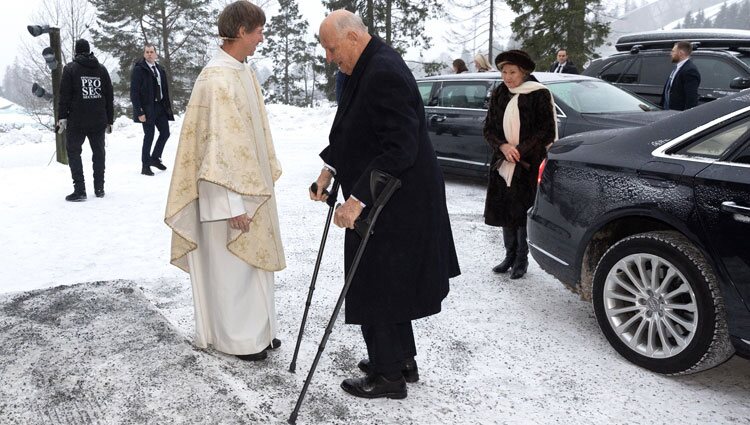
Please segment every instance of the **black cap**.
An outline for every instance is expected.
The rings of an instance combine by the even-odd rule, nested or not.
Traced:
[[[535,63],[531,58],[525,51],[519,50],[511,50],[504,52],[500,53],[495,59],[495,63],[499,70],[501,64],[508,63],[516,65],[524,69],[529,72],[534,71],[535,67]]]
[[[90,53],[90,46],[88,41],[84,39],[80,39],[76,41],[75,46],[75,54],[86,54]]]

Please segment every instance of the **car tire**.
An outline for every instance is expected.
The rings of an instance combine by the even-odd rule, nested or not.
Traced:
[[[724,303],[719,290],[715,274],[703,255],[686,237],[672,230],[638,234],[622,239],[607,250],[599,262],[594,274],[592,301],[598,323],[608,341],[618,353],[636,365],[658,373],[672,375],[695,373],[718,365],[729,359],[734,352],[727,327]]]

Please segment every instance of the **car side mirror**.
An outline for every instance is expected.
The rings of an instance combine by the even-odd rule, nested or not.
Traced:
[[[741,89],[739,90],[750,88],[750,78],[746,77],[737,77],[733,79],[732,80],[730,84],[730,88],[735,89]]]

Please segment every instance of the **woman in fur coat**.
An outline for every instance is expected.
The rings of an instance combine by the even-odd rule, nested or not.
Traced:
[[[499,54],[495,59],[495,64],[501,72],[504,84],[495,89],[492,95],[484,128],[484,137],[493,150],[484,215],[486,225],[502,227],[506,254],[504,260],[492,269],[497,273],[511,272],[511,279],[521,278],[526,272],[528,265],[528,247],[526,237],[526,212],[533,204],[536,191],[538,169],[546,154],[548,146],[557,138],[556,113],[551,93],[531,75],[536,65],[526,52],[519,50],[511,50]]]

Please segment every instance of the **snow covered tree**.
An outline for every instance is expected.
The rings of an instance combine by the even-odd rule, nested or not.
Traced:
[[[577,65],[581,66],[589,59],[598,57],[594,49],[603,44],[610,30],[609,25],[598,18],[601,11],[601,0],[506,0],[511,9],[518,15],[510,25],[516,37],[531,57],[544,63],[551,63],[554,59],[559,48],[566,48],[569,56]]]
[[[302,78],[305,65],[305,54],[308,47],[305,39],[309,23],[301,17],[296,0],[279,0],[279,13],[271,18],[269,23],[266,27],[266,37],[261,52],[273,61],[273,74],[264,82],[264,87],[269,94],[268,100],[272,102],[281,102],[285,104],[303,104],[302,89],[294,83]]]
[[[126,96],[129,89],[130,75],[134,63],[142,57],[144,44],[149,43],[155,45],[160,63],[166,70],[171,97],[177,110],[182,110],[186,104],[195,78],[208,59],[208,47],[215,44],[215,27],[217,11],[211,6],[211,0],[90,0],[97,7],[97,26],[92,30],[94,40],[98,47],[119,60],[119,82],[115,87],[121,96]]]

